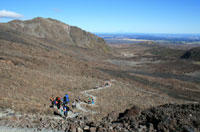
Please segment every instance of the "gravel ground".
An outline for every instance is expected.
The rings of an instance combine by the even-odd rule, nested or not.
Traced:
[[[0,126],[0,132],[64,132],[62,131],[54,130],[46,129],[38,130],[34,128],[13,128],[2,126]]]

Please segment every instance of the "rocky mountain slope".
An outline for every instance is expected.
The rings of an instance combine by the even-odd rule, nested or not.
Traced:
[[[20,115],[7,114],[8,122],[4,119],[0,121],[1,124],[5,123],[9,126],[16,127],[22,127],[17,129],[2,127],[0,129],[5,130],[14,130],[31,132],[34,131],[48,131],[55,130],[62,132],[62,131],[77,132],[176,132],[200,132],[200,104],[185,104],[181,105],[175,104],[166,104],[161,106],[155,107],[148,109],[142,111],[139,107],[135,106],[120,113],[113,112],[109,114],[103,120],[99,122],[93,122],[88,120],[87,116],[78,116],[74,118],[70,119],[54,118],[48,117],[44,117],[37,115]]]
[[[45,18],[38,17],[31,20],[24,21],[16,20],[6,23],[1,23],[0,26],[0,31],[6,33],[14,32],[18,34],[22,35],[22,37],[29,35],[30,36],[35,37],[39,39],[51,41],[55,43],[58,43],[64,47],[67,45],[71,45],[80,47],[84,48],[97,49],[103,51],[108,51],[109,49],[107,45],[105,43],[103,39],[96,36],[77,27],[71,26],[50,18],[45,19]],[[3,37],[1,33],[1,38]]]
[[[11,108],[15,110],[23,112],[48,111],[48,107],[46,110],[42,110],[44,104],[49,104],[49,97],[53,95],[63,96],[67,92],[72,99],[76,95],[76,92],[93,87],[95,87],[100,78],[106,78],[104,74],[92,67],[96,65],[92,60],[102,57],[109,52],[109,47],[105,44],[104,40],[92,34],[82,30],[79,28],[67,25],[63,23],[52,19],[36,18],[32,20],[24,21],[15,20],[8,23],[1,23],[0,26],[0,99],[0,107],[7,108]]]

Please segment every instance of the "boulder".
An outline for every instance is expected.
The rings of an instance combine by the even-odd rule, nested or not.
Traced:
[[[89,131],[90,127],[89,129],[89,126],[86,125],[84,128],[84,131]]]
[[[96,127],[91,127],[90,130],[90,132],[96,132]]]

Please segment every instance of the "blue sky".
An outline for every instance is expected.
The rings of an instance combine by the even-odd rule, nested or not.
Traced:
[[[200,0],[2,0],[0,4],[0,22],[6,22],[14,19],[13,15],[20,15],[16,17],[23,20],[30,19],[38,16],[43,17],[50,17],[64,22],[68,24],[77,26],[91,32],[119,32],[142,33],[200,33]],[[6,14],[5,16],[5,11],[15,13],[17,14]],[[7,17],[6,15],[11,15]]]

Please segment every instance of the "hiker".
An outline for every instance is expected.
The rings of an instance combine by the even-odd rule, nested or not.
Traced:
[[[89,97],[88,104],[94,104],[94,100],[93,97]]]
[[[92,100],[91,96],[90,98],[89,96],[88,104],[91,104]]]
[[[50,98],[51,104],[50,108],[52,108],[55,104],[55,99],[52,97]]]
[[[69,108],[66,104],[64,105],[63,106],[64,116],[67,117],[68,115]]]
[[[63,96],[63,105],[68,104],[70,100],[69,101],[69,97],[68,94],[65,94],[64,98]]]
[[[92,104],[94,104],[94,99],[92,97]]]
[[[76,101],[75,99],[72,103],[72,107],[73,109],[76,108]]]
[[[59,110],[61,106],[61,104],[62,102],[60,97],[56,97],[55,101],[55,105],[56,105]]]

